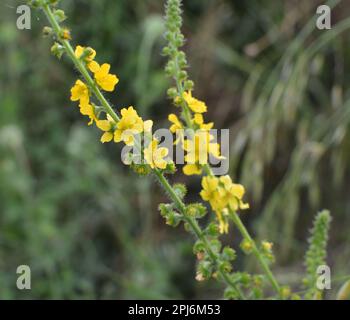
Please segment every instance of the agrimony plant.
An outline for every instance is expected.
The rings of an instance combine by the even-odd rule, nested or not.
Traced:
[[[207,213],[207,207],[201,203],[185,204],[186,188],[183,184],[172,185],[165,176],[176,172],[175,164],[168,158],[168,149],[159,146],[159,142],[152,132],[153,120],[144,120],[132,105],[118,111],[108,102],[103,92],[113,92],[119,81],[118,77],[111,72],[111,65],[97,62],[97,53],[92,47],[77,45],[74,49],[71,44],[72,36],[69,29],[61,25],[66,18],[65,13],[57,7],[59,0],[31,0],[30,5],[43,10],[51,26],[44,28],[44,34],[52,36],[55,41],[50,51],[58,58],[65,56],[71,60],[80,74],[71,90],[71,100],[78,103],[80,113],[89,119],[88,125],[94,125],[101,130],[101,143],[113,142],[133,147],[139,151],[140,163],[131,152],[125,156],[124,162],[139,175],[154,175],[171,202],[158,205],[159,209],[167,224],[174,227],[183,224],[186,230],[194,235],[196,239],[193,249],[197,259],[197,269],[196,280],[201,281],[213,278],[221,282],[226,286],[225,297],[231,299],[257,299],[266,298],[267,294],[272,298],[286,299],[292,296],[290,288],[280,285],[270,268],[274,258],[272,251],[272,243],[265,241],[257,244],[251,236],[241,220],[238,211],[248,209],[249,205],[243,202],[245,190],[243,186],[232,182],[229,176],[215,177],[207,160],[209,155],[221,158],[220,147],[212,138],[210,131],[213,127],[214,123],[205,123],[204,116],[208,106],[193,95],[194,83],[188,77],[186,55],[181,49],[185,40],[181,30],[181,0],[168,0],[166,7],[166,35],[167,45],[162,52],[169,58],[165,72],[174,80],[174,86],[168,90],[168,94],[181,115],[170,114],[168,118],[171,123],[170,131],[177,135],[176,141],[186,151],[184,171],[185,175],[202,175],[202,185],[201,198],[209,204],[215,215],[211,216],[211,222],[205,227],[201,227],[200,221]],[[251,274],[234,270],[232,262],[236,259],[236,250],[221,244],[220,235],[227,232],[231,220],[243,237],[240,247],[245,254],[253,254],[261,265],[262,274]],[[321,241],[319,227],[315,228],[315,244],[308,255],[309,284],[313,283],[312,273],[316,265],[323,257],[317,250]],[[200,150],[198,142],[203,135],[205,139],[204,152]],[[184,129],[191,129],[192,134],[185,137],[182,133]],[[320,219],[321,223],[325,218]]]

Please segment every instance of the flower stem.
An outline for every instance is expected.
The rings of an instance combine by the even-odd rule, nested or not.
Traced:
[[[260,263],[260,264],[274,289],[278,294],[280,297],[281,289],[276,279],[270,269],[266,261],[262,255],[255,242],[250,235],[237,213],[232,211],[231,214],[233,221],[243,237],[245,239],[251,243],[252,245],[252,249],[253,253],[256,257]]]

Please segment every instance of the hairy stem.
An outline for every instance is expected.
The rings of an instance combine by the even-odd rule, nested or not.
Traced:
[[[253,253],[256,257],[264,271],[271,284],[277,293],[278,293],[279,296],[281,292],[281,289],[277,281],[269,267],[267,263],[257,246],[255,242],[250,235],[240,218],[236,212],[231,212],[233,221],[240,232],[244,239],[248,240],[252,245],[252,251]]]

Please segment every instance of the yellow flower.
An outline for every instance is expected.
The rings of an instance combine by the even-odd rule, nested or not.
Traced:
[[[153,170],[154,168],[165,169],[166,167],[168,162],[164,159],[168,154],[168,149],[166,148],[158,148],[158,141],[154,139],[148,146],[144,151],[144,157],[146,161],[150,166]]]
[[[200,175],[202,172],[202,167],[200,165],[196,164],[186,164],[183,168],[183,172],[184,174],[189,176],[194,175]]]
[[[88,116],[90,118],[90,122],[87,124],[90,125],[95,121],[98,121],[97,117],[95,113],[94,107],[91,104],[87,103],[80,103],[80,106],[79,104],[81,114],[84,115]]]
[[[203,124],[204,120],[204,119],[202,114],[196,113],[193,120],[194,120],[195,123],[199,125]]]
[[[121,111],[122,117],[118,123],[116,129],[114,133],[114,140],[117,144],[117,142],[123,141],[129,146],[134,144],[134,135],[138,134],[143,132],[144,128],[144,123],[141,117],[139,117],[135,109],[131,105],[128,109],[124,108]],[[148,127],[152,124],[148,121]]]
[[[226,204],[220,196],[219,191],[218,193],[219,187],[219,180],[217,177],[211,176],[207,176],[202,179],[202,185],[203,189],[200,193],[202,199],[209,202],[212,208],[217,214],[221,215],[221,213],[225,207]]]
[[[176,140],[173,145],[177,145],[183,138],[184,130],[183,130],[184,128],[181,122],[175,114],[171,114],[168,116],[168,120],[173,123],[170,127],[170,131],[175,134],[176,134]]]
[[[212,208],[215,212],[219,223],[219,229],[220,233],[228,233],[228,224],[227,219],[228,213],[226,208],[225,210],[225,204],[220,197],[218,192],[219,186],[219,178],[212,176],[207,176],[202,178],[202,186],[203,190],[200,193],[202,199],[209,202]]]
[[[233,184],[231,178],[228,176],[223,176],[219,178],[212,176],[207,176],[202,178],[202,190],[200,194],[203,200],[209,202],[213,210],[215,211],[219,224],[220,233],[228,233],[228,222],[229,210],[236,210],[239,208],[244,209],[250,206],[246,205],[241,200],[244,194],[244,190],[243,186],[237,184]]]
[[[153,122],[152,120],[147,120],[143,122],[143,131],[146,133],[150,133],[152,132]]]
[[[89,47],[88,48],[77,45],[75,51],[75,56],[79,59],[81,58],[83,54],[87,54],[86,55],[84,58],[85,61],[88,62],[88,63],[93,61],[96,56],[96,51],[93,49]]]
[[[105,120],[100,120],[96,121],[96,125],[100,130],[104,131],[104,133],[101,138],[101,142],[103,143],[112,141],[114,137],[114,129],[116,124],[115,122],[110,115],[107,115],[107,119]]]
[[[172,133],[176,133],[177,130],[179,130],[183,129],[183,125],[182,124],[178,118],[175,114],[169,114],[168,119],[172,124],[170,128],[170,130]]]
[[[212,129],[214,125],[213,121],[207,124],[204,123],[204,119],[202,114],[198,113],[197,112],[194,116],[193,120],[195,124],[197,124],[201,130],[208,130],[208,131]]]
[[[95,73],[96,72],[100,69],[100,65],[95,61],[90,61],[92,62],[88,65],[88,69],[89,68],[91,72]]]
[[[225,204],[225,206],[228,206],[231,210],[235,211],[239,209],[245,210],[244,209],[249,209],[249,204],[243,203],[242,199],[244,195],[245,191],[244,187],[241,185],[232,183],[231,177],[227,175],[225,176],[220,177],[221,188],[219,190],[220,197]]]
[[[193,138],[185,140],[183,143],[183,148],[187,153],[185,159],[186,164],[183,169],[184,174],[188,175],[201,174],[202,170],[201,165],[207,164],[209,155],[210,154],[216,158],[221,159],[225,158],[220,155],[220,144],[210,142],[214,137],[208,133],[210,132],[202,130],[196,132]]]
[[[97,83],[102,89],[106,91],[111,92],[114,90],[115,86],[119,81],[119,80],[116,75],[109,74],[110,69],[110,65],[105,63],[101,67],[97,62],[93,61],[88,65],[89,68],[94,74],[95,79]]]
[[[203,113],[207,111],[207,107],[205,103],[193,97],[191,91],[190,91],[183,93],[183,97],[186,102],[188,106],[193,112],[198,113]]]
[[[216,201],[216,200],[218,193],[218,189],[219,179],[213,176],[206,176],[202,178],[202,186],[203,190],[200,193],[201,196],[203,200],[210,202],[212,201]]]
[[[88,104],[89,100],[89,92],[88,88],[85,83],[84,84],[81,80],[77,80],[75,84],[71,89],[71,101],[76,101],[80,100],[80,103],[83,104]]]

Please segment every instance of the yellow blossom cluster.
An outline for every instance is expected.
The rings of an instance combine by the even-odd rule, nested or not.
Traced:
[[[100,67],[98,63],[93,60],[96,56],[96,51],[91,48],[86,48],[81,46],[77,46],[75,50],[75,56],[87,65],[90,70],[94,73],[94,77],[97,84],[102,90],[109,91],[113,91],[115,87],[119,80],[116,75],[109,74],[110,66],[109,64],[104,64]],[[71,90],[71,101],[79,101],[79,105],[81,114],[88,116],[90,119],[89,125],[93,124],[93,122],[98,120],[97,118],[96,111],[94,105],[90,103],[90,91],[88,87],[85,83],[78,79],[75,84]]]
[[[220,147],[218,143],[211,142],[214,138],[208,131],[204,130],[199,130],[194,133],[194,136],[189,139],[183,140],[183,149],[187,152],[185,159],[186,164],[183,168],[183,172],[187,175],[200,175],[202,172],[202,165],[208,163],[208,158],[210,154],[219,159],[223,158],[220,154]]]
[[[96,111],[98,108],[90,101],[91,91],[94,88],[90,88],[84,82],[78,79],[75,83],[71,90],[71,101],[79,101],[79,106],[81,114],[88,116],[90,120],[89,125],[95,122],[97,127],[103,132],[101,139],[101,143],[109,142],[113,140],[115,143],[122,142],[129,146],[135,145],[135,136],[144,133],[151,133],[153,124],[151,120],[144,121],[133,107],[124,108],[120,111],[121,117],[117,120],[107,113],[105,118],[101,117],[101,112]],[[95,49],[77,46],[75,50],[75,55],[80,61],[84,63],[94,76],[94,85],[105,91],[112,92],[119,81],[118,77],[110,73],[110,65],[106,63],[101,65],[95,61],[96,53]],[[144,159],[151,168],[165,169],[168,163],[166,159],[168,153],[168,149],[158,147],[158,142],[154,137],[143,151]]]
[[[172,124],[169,131],[178,135],[176,142],[182,141],[183,148],[187,153],[185,160],[186,165],[182,168],[185,175],[200,175],[203,169],[203,165],[208,164],[209,154],[219,159],[222,158],[220,154],[220,144],[213,142],[214,138],[209,132],[215,124],[211,123],[205,123],[204,120],[203,113],[207,112],[207,107],[205,103],[192,96],[192,91],[183,92],[182,100],[179,96],[174,100],[177,104],[182,102],[185,103],[189,110],[191,115],[190,124],[190,129],[196,130],[193,136],[188,138],[184,137],[184,130],[189,123],[183,124],[182,121],[174,114],[169,114],[168,119]]]
[[[203,189],[200,193],[202,199],[209,202],[212,208],[215,212],[217,216],[219,223],[221,233],[228,233],[228,225],[227,218],[230,211],[236,211],[240,209],[244,210],[249,208],[249,204],[244,203],[242,199],[244,195],[245,191],[244,187],[242,185],[233,183],[230,176],[226,175],[219,178],[214,176],[207,176],[203,177],[202,182],[202,187]]]

